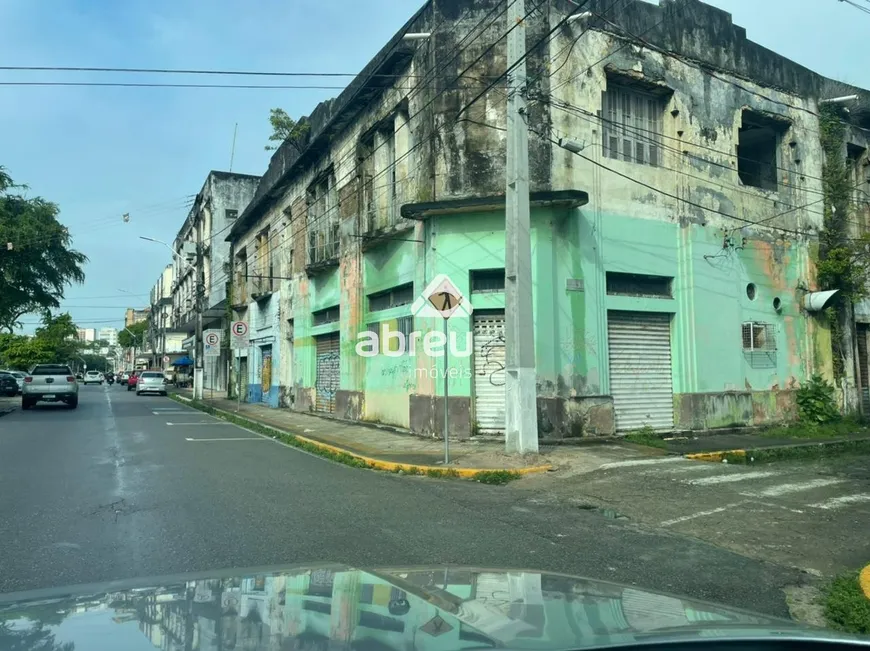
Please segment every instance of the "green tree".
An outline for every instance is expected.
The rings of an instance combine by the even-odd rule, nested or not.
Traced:
[[[65,313],[55,316],[45,313],[42,320],[43,325],[35,330],[35,338],[44,342],[53,351],[53,362],[60,363],[65,363],[77,357],[82,347],[82,343],[77,340],[77,327],[69,313]]]
[[[296,150],[300,152],[306,136],[308,135],[310,125],[307,120],[303,118],[297,121],[292,118],[281,108],[274,108],[270,110],[269,122],[272,128],[272,133],[269,138],[270,141],[279,143],[276,145],[265,145],[267,151],[277,150],[282,142],[289,141]]]
[[[138,348],[142,347],[147,336],[150,324],[149,319],[135,323],[118,333],[118,344],[125,348],[129,348],[134,346]]]
[[[0,334],[0,366],[14,370],[28,371],[36,364],[53,362],[55,358],[55,352],[45,340],[21,335],[5,334]]]
[[[12,651],[74,651],[74,642],[59,643],[51,629],[40,622],[34,623],[29,626],[11,626],[4,621],[0,626],[0,648]]]
[[[84,282],[82,266],[87,260],[85,255],[72,249],[70,232],[57,219],[60,210],[57,205],[39,197],[27,198],[23,193],[27,186],[16,185],[4,169],[0,166],[0,329],[11,333],[22,315],[58,307],[68,284]]]

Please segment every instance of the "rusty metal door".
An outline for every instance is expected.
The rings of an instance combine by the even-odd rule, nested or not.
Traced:
[[[316,392],[315,409],[320,412],[335,413],[335,396],[340,387],[340,333],[331,333],[316,337],[316,377],[315,388]]]
[[[272,380],[272,346],[263,346],[261,349],[262,353],[261,360],[261,401],[265,403],[269,403],[270,399]]]

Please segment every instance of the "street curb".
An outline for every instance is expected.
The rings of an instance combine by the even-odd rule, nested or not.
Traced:
[[[4,416],[15,411],[16,407],[10,407],[12,408],[4,409],[0,409],[0,417]]]
[[[720,462],[729,457],[746,457],[747,453],[747,450],[741,449],[736,449],[734,450],[726,450],[710,452],[685,454],[684,458],[697,461],[716,462]]]
[[[862,591],[867,599],[870,599],[870,563],[860,571],[858,580]]]
[[[434,466],[393,462],[358,454],[349,450],[286,431],[265,423],[216,408],[208,405],[208,409],[221,418],[241,421],[274,431],[304,444],[332,454],[350,457],[360,462],[370,469],[396,473],[402,471],[411,474],[426,474],[432,476],[456,477],[466,479],[474,479],[480,474],[503,473],[521,476],[545,472],[552,470],[551,464],[521,468],[445,468],[441,466]],[[203,411],[193,400],[172,393],[171,398],[184,403],[196,409]]]
[[[736,449],[684,454],[684,458],[697,461],[714,462],[746,463],[779,460],[786,460],[790,458],[804,458],[820,456],[829,453],[837,454],[851,452],[865,448],[870,452],[870,437],[841,439],[776,446],[761,446],[752,448]]]

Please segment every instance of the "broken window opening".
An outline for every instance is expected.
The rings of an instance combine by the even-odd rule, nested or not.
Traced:
[[[471,293],[492,293],[503,292],[505,289],[505,270],[502,268],[498,269],[471,270]]]
[[[243,248],[236,256],[236,273],[234,291],[235,298],[234,303],[238,305],[247,303],[249,284],[249,272],[247,250]]]
[[[608,295],[622,295],[639,297],[672,298],[672,277],[616,272],[606,272],[606,291]]]
[[[774,191],[778,189],[779,148],[783,135],[790,125],[787,120],[772,118],[744,108],[742,112],[742,120],[738,135],[738,144],[736,150],[738,162],[738,176],[743,185]]]
[[[868,222],[868,203],[870,203],[870,195],[868,191],[870,187],[870,176],[868,170],[867,148],[853,143],[847,143],[847,163],[852,200],[862,231],[866,232],[870,226]]]
[[[340,317],[340,307],[337,305],[335,306],[312,312],[313,326],[323,325],[329,323],[339,322]]]
[[[380,311],[410,304],[414,301],[413,286],[413,282],[408,284],[391,288],[391,289],[369,295],[369,312]]]

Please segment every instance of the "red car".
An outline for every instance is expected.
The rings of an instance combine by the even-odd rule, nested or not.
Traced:
[[[135,389],[138,378],[138,375],[142,372],[137,370],[131,372],[126,384],[127,388],[127,392]]]

